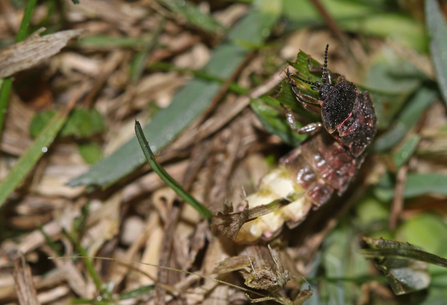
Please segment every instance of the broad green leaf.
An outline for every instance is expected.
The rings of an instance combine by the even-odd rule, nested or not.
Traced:
[[[414,134],[404,143],[403,143],[401,147],[399,147],[397,151],[392,154],[392,157],[395,165],[397,169],[401,167],[408,161],[415,151],[419,142],[420,138],[420,136],[416,134]]]
[[[410,173],[406,179],[404,193],[404,197],[407,198],[428,194],[438,194],[446,196],[447,194],[447,176],[439,173],[426,173],[422,174],[414,173]],[[381,200],[385,202],[390,201],[394,196],[394,183],[390,173],[386,173],[382,178],[380,182],[374,188],[374,194]]]
[[[368,91],[371,95],[374,105],[377,117],[378,123],[378,129],[387,129],[396,115],[405,103],[408,98],[410,94],[408,93],[394,93],[382,92],[359,86],[362,91]]]
[[[412,173],[414,174],[409,174],[406,180],[405,189],[404,193],[405,197],[412,197],[430,193],[445,195],[447,195],[447,176],[442,174],[436,173],[428,173],[420,174]]]
[[[436,73],[441,93],[445,102],[447,103],[447,26],[443,12],[436,0],[426,0],[425,5],[426,21],[428,30],[430,37],[430,50]]]
[[[85,138],[104,131],[105,129],[105,123],[100,113],[95,109],[88,110],[81,108],[77,108],[72,111],[69,116],[66,123],[61,131],[60,136],[64,137],[69,136],[74,136],[78,138]],[[48,111],[40,112],[33,117],[29,127],[31,136],[35,138],[42,130],[50,120],[56,113],[53,109]]]
[[[143,129],[154,152],[158,152],[172,141],[188,126],[207,109],[221,85],[216,82],[195,78],[178,91],[170,105],[166,108],[159,111],[149,124]],[[205,68],[203,72],[225,79],[231,76],[244,59],[250,50],[238,45],[236,41],[241,40],[260,45],[266,38],[265,29],[270,31],[277,22],[279,15],[263,12],[260,8],[254,9],[239,22],[229,33],[229,40],[216,49]],[[92,167],[90,171],[68,182],[70,186],[87,185],[95,185],[106,187],[130,173],[135,169],[145,163],[144,158],[136,138],[132,138],[110,156]]]
[[[447,235],[447,227],[442,218],[439,217],[433,214],[425,213],[407,220],[397,229],[396,236],[399,240],[404,240],[417,245],[428,251],[437,255],[446,256],[447,254],[447,244],[444,242],[440,242],[440,240],[444,240]]]
[[[102,158],[103,154],[101,146],[94,142],[87,142],[89,143],[78,144],[78,149],[81,156],[88,164],[93,164],[97,162]]]
[[[380,221],[384,221],[388,219],[389,208],[372,196],[368,196],[359,202],[356,206],[357,215],[360,224],[367,224]]]
[[[431,88],[423,86],[418,89],[410,98],[410,99],[396,121],[388,131],[377,138],[376,139],[373,144],[373,150],[377,152],[382,152],[388,150],[401,141],[412,127],[416,124],[424,112],[437,98],[437,91]]]
[[[360,244],[356,241],[355,234],[355,230],[350,221],[345,216],[334,230],[324,239],[322,250],[322,266],[325,271],[325,277],[330,280],[323,280],[319,283],[320,289],[320,296],[321,300],[331,304],[355,304],[355,300],[362,294],[358,284],[355,280],[349,281],[332,281],[329,279],[353,279],[357,278],[362,283],[362,278],[368,274],[368,263],[360,256],[356,254]]]
[[[367,69],[367,74],[364,81],[365,87],[379,91],[397,94],[410,93],[419,87],[422,81],[425,80],[425,76],[415,67],[403,58],[394,52],[391,47],[384,45],[381,49],[372,59],[372,64]]]

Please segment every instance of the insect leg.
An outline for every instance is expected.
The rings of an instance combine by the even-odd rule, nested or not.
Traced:
[[[289,124],[290,128],[299,134],[303,134],[311,132],[320,128],[323,126],[321,122],[313,123],[307,125],[301,128],[297,128],[296,125],[294,115],[292,111],[284,105],[282,103],[281,105],[286,112],[286,116],[288,124]]]
[[[300,134],[303,134],[308,133],[319,129],[324,126],[323,125],[321,122],[317,122],[315,123],[311,123],[305,126],[304,126],[296,131]]]
[[[319,100],[307,95],[301,93],[296,85],[294,79],[293,81],[292,77],[295,77],[299,79],[304,82],[308,83],[315,86],[319,84],[311,82],[302,79],[296,75],[292,74],[291,75],[289,71],[287,68],[286,74],[293,92],[297,98],[302,104],[304,108],[312,112],[319,114],[321,114],[320,105],[321,104]]]

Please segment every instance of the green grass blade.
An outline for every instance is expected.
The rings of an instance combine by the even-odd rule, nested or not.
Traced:
[[[359,253],[364,255],[369,258],[382,257],[400,259],[408,259],[421,261],[436,265],[447,269],[447,259],[441,257],[421,250],[416,249],[390,248],[385,248],[383,249],[376,249],[360,250]]]
[[[447,27],[443,12],[436,0],[425,0],[425,6],[426,20],[428,31],[430,35],[430,50],[439,86],[444,100],[447,104]]]
[[[148,163],[151,167],[167,185],[173,189],[184,201],[188,203],[193,207],[205,218],[209,220],[214,216],[205,206],[200,203],[178,184],[163,168],[156,160],[154,155],[145,137],[142,129],[140,123],[136,120],[135,126],[135,130],[139,143]]]
[[[438,96],[437,91],[431,88],[423,86],[417,90],[399,116],[392,128],[377,138],[376,139],[373,144],[373,150],[376,152],[383,152],[390,149],[402,140],[408,132],[417,122],[427,108],[435,101]]]
[[[0,97],[0,140],[1,142],[1,137],[3,126],[4,119],[6,112],[7,104],[10,92],[12,87],[13,77],[9,77],[4,80],[1,88]],[[28,30],[33,11],[37,0],[29,0],[25,9],[24,15],[18,32],[15,41],[16,43],[21,41],[25,39],[27,35]]]
[[[92,262],[88,254],[80,244],[76,238],[70,233],[65,231],[65,235],[69,238],[72,243],[76,248],[82,257],[86,266],[88,272],[92,278],[98,291],[103,292],[103,285],[101,280],[100,277],[96,271]]]
[[[144,133],[148,135],[148,139],[154,152],[158,152],[165,147],[173,140],[188,126],[208,108],[213,98],[218,92],[221,86],[218,82],[195,78],[178,91],[170,105],[166,108],[159,111],[149,124],[143,128]],[[280,10],[271,9],[267,5],[255,8],[230,31],[227,42],[216,49],[205,68],[204,72],[222,79],[228,79],[236,70],[250,50],[240,45],[239,41],[246,41],[252,44],[261,44],[267,37],[266,32],[271,30],[275,25],[280,15]],[[88,172],[70,181],[69,185],[74,187],[81,185],[96,185],[102,187],[107,187],[130,173],[145,162],[136,138],[133,138],[107,158],[94,165]]]
[[[57,135],[64,125],[72,108],[73,108],[81,93],[86,91],[84,89],[80,88],[77,94],[68,102],[66,106],[53,116],[46,126],[39,134],[34,142],[20,158],[9,173],[7,177],[0,183],[0,208],[8,197],[32,169],[36,163],[45,152],[48,151],[48,147],[53,143]]]
[[[160,0],[160,2],[167,6],[170,10],[183,16],[188,20],[188,22],[198,27],[207,32],[214,34],[224,34],[224,27],[218,22],[210,15],[204,13],[200,10],[192,3],[189,1],[181,0],[183,1],[173,0]]]

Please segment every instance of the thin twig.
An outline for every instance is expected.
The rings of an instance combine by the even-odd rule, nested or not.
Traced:
[[[406,176],[407,178],[408,165],[403,165],[399,170],[397,174],[397,180],[396,182],[394,198],[392,203],[390,216],[389,221],[389,226],[392,231],[396,226],[399,218],[400,218],[403,208],[404,197],[403,194],[405,186]]]

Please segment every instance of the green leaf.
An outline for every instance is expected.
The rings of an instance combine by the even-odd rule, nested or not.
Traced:
[[[447,195],[447,176],[442,174],[436,173],[428,173],[420,174],[414,173],[408,175],[406,181],[404,194],[406,198],[432,193],[444,195]]]
[[[120,37],[115,37],[100,35],[96,35],[94,36],[88,36],[80,38],[75,45],[80,48],[110,49],[121,48],[140,48],[144,47],[147,43],[148,38],[136,37],[130,37],[126,36]]]
[[[392,156],[395,165],[398,170],[401,167],[408,161],[415,151],[419,142],[420,138],[420,136],[416,134],[414,134],[404,143],[402,145]]]
[[[320,0],[321,4],[332,18],[335,20],[342,30],[365,35],[371,35],[391,39],[410,48],[414,49],[421,52],[426,50],[427,44],[427,36],[423,24],[412,17],[392,10],[386,1],[370,1],[348,0]],[[283,13],[290,22],[289,27],[321,26],[325,24],[323,19],[311,1],[283,0]]]
[[[225,29],[222,25],[213,18],[213,16],[204,13],[200,10],[192,3],[186,0],[160,0],[163,4],[167,6],[172,11],[182,15],[188,20],[188,22],[198,27],[207,32],[214,34],[223,34]]]
[[[82,158],[89,164],[93,164],[97,162],[102,159],[103,154],[101,146],[94,142],[88,142],[90,143],[80,144],[78,146],[79,152]]]
[[[408,99],[410,95],[409,93],[392,93],[382,92],[370,89],[368,89],[358,86],[363,91],[368,91],[371,95],[374,105],[378,121],[378,129],[387,129],[390,125],[397,114]]]
[[[66,116],[64,113],[65,109],[62,109],[60,112],[55,114],[44,128],[39,134],[34,142],[20,158],[6,177],[0,184],[0,208],[11,193],[28,174],[43,154],[47,151],[49,146],[53,143],[56,136],[66,121]]]
[[[282,141],[292,146],[298,146],[306,137],[306,135],[300,135],[291,129],[284,116],[279,110],[280,105],[277,101],[269,97],[266,97],[262,99],[252,99],[250,103],[251,107],[266,130],[271,133],[281,138]],[[296,125],[299,129],[301,126]]]
[[[426,173],[422,174],[414,173],[410,173],[406,179],[404,193],[404,197],[407,198],[429,194],[438,194],[446,196],[447,194],[447,176],[437,173]],[[381,200],[385,202],[390,201],[394,196],[394,184],[389,172],[382,177],[382,178],[378,185],[374,186],[374,194]]]
[[[211,212],[202,204],[200,203],[178,183],[170,176],[156,160],[155,156],[152,151],[146,139],[140,124],[137,120],[135,124],[135,129],[138,140],[142,150],[145,156],[147,161],[151,167],[164,182],[170,187],[186,202],[196,209],[205,219],[210,220],[213,216]]]
[[[389,216],[389,207],[384,205],[384,204],[372,196],[368,196],[360,201],[356,206],[357,216],[359,220],[359,223],[364,224],[387,220]]]
[[[138,288],[127,292],[123,292],[120,296],[120,300],[132,299],[140,297],[148,294],[154,290],[155,289],[155,285],[145,285],[147,286],[142,286]]]
[[[172,141],[188,126],[208,108],[213,98],[218,92],[221,85],[216,82],[195,78],[178,91],[170,105],[166,108],[159,111],[149,124],[144,127],[144,132],[147,136],[153,151],[158,152],[165,147]],[[280,16],[264,12],[260,9],[254,9],[234,27],[229,34],[229,41],[218,47],[212,55],[209,62],[203,70],[207,73],[225,79],[229,78],[243,61],[250,50],[236,44],[237,40],[245,40],[251,43],[261,44],[266,38],[264,29],[271,30]],[[69,186],[90,185],[97,185],[105,188],[130,173],[145,162],[136,138],[133,138],[107,158],[96,164],[86,173],[70,181]]]
[[[5,116],[7,112],[7,104],[12,86],[13,81],[13,77],[11,76],[1,81],[0,102],[0,142],[3,128],[3,124]],[[33,13],[37,0],[28,0],[26,6],[20,27],[15,39],[16,43],[24,40],[27,36],[29,26]],[[1,201],[0,207],[2,203]]]
[[[334,230],[330,233],[328,237],[324,240],[322,248],[322,266],[325,271],[325,277],[329,279],[340,278],[358,279],[360,283],[363,277],[368,274],[368,263],[361,256],[355,255],[360,246],[355,240],[355,230],[348,218],[344,217]],[[360,285],[356,282],[352,281],[331,281],[322,279],[324,280],[319,283],[321,300],[331,300],[329,304],[355,304],[355,300],[361,295]]]
[[[280,85],[280,90],[275,99],[289,108],[301,118],[307,119],[312,122],[321,121],[320,116],[305,109],[299,101],[297,101],[296,97],[292,90],[288,80],[284,79]],[[309,55],[301,51],[300,50],[295,61],[296,62],[289,62],[290,65],[297,70],[296,74],[301,77],[312,82],[321,82],[321,73],[311,73],[308,68],[307,61]],[[318,91],[312,90],[310,85],[297,80],[296,85],[302,93],[313,97],[318,98]],[[321,65],[317,61],[312,58],[310,63],[313,65]]]
[[[416,124],[424,112],[437,98],[437,91],[431,88],[423,86],[417,90],[415,94],[412,96],[394,124],[388,131],[377,138],[376,139],[373,144],[373,150],[377,152],[382,152],[388,150],[401,141],[412,127]]]
[[[420,85],[423,80],[425,80],[425,76],[419,70],[406,60],[394,52],[392,48],[386,45],[384,45],[378,53],[373,57],[372,64],[367,70],[367,74],[365,78],[364,85],[371,90],[373,89],[379,91],[397,94],[408,94],[415,91]]]
[[[48,111],[44,111],[36,114],[33,118],[30,124],[29,129],[30,134],[32,138],[36,138],[39,133],[41,132],[51,119],[56,113],[56,111],[54,110],[50,110]]]
[[[447,103],[447,27],[443,12],[436,0],[426,0],[425,5],[426,21],[428,30],[430,37],[430,51],[434,65],[441,93],[445,102]]]
[[[396,233],[396,237],[414,244],[416,244],[426,250],[437,255],[446,256],[447,254],[447,244],[444,242],[440,242],[440,240],[444,240],[447,235],[447,227],[442,218],[436,215],[425,213],[409,219],[403,223],[398,229]]]
[[[78,138],[86,138],[98,133],[105,131],[105,123],[100,113],[95,109],[88,110],[81,108],[77,108],[72,111],[69,116],[66,123],[61,131],[60,136],[64,137],[69,136],[74,136]],[[50,120],[56,112],[53,109],[36,114],[30,124],[30,133],[32,137],[36,137]]]

